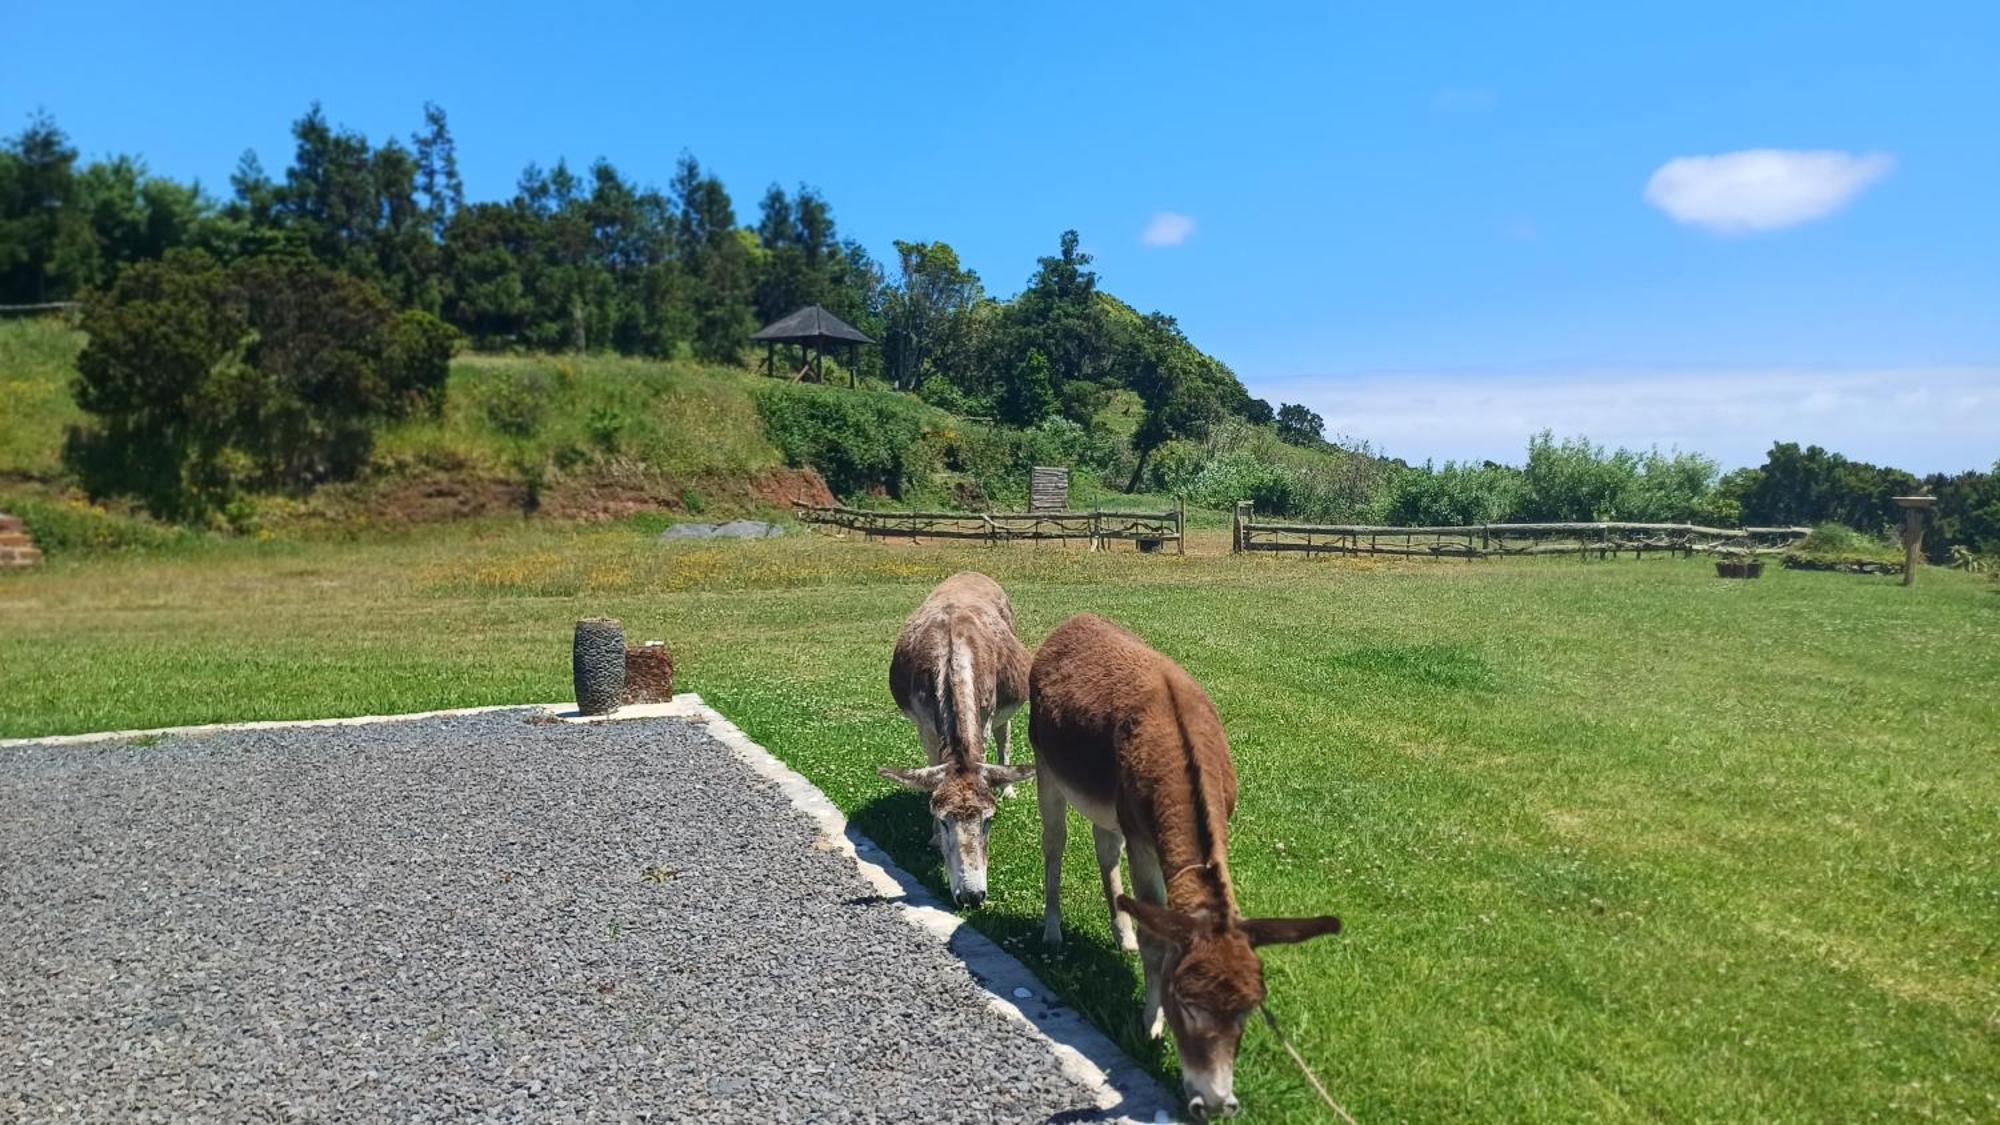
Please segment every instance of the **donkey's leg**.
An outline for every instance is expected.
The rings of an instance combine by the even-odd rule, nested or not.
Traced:
[[[1117,908],[1117,899],[1122,892],[1119,864],[1124,837],[1119,833],[1093,824],[1093,835],[1102,888],[1111,919],[1111,928],[1121,950],[1132,952],[1138,949],[1134,922]]]
[[[1151,1038],[1158,1039],[1164,1035],[1165,1023],[1162,1008],[1162,982],[1164,962],[1168,951],[1165,943],[1142,933],[1139,938],[1139,947],[1145,975],[1145,986],[1142,1022]],[[1152,849],[1135,844],[1128,848],[1131,863],[1134,894],[1139,899],[1158,904],[1166,902],[1166,888],[1158,856]]]
[[[1066,846],[1067,827],[1066,822],[1067,804],[1058,786],[1045,777],[1036,787],[1042,827],[1042,847],[1044,858],[1045,911],[1044,940],[1047,945],[1056,946],[1062,943],[1060,896],[1063,854]]]
[[[1010,765],[1011,719],[1018,707],[996,709],[991,718],[989,728],[994,743],[996,757],[999,765]],[[1001,787],[997,794],[999,798],[1005,799],[1014,795],[1015,787],[1010,784]]]
[[[916,719],[917,728],[928,765],[935,766],[942,761],[945,740],[941,728],[935,721],[933,716],[925,715]]]

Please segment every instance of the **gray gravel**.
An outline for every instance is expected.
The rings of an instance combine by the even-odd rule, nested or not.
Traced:
[[[155,742],[0,749],[0,1120],[432,1119],[1023,1120],[1088,1109],[1090,1094],[1062,1074],[1045,1044],[987,1008],[961,964],[879,902],[843,856],[816,846],[808,821],[691,721],[649,720],[578,726],[530,722],[522,711],[379,725],[230,732]]]

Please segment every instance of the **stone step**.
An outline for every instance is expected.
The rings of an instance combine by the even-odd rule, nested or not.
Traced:
[[[0,547],[0,568],[11,567],[26,567],[38,565],[43,561],[42,553],[34,547]]]

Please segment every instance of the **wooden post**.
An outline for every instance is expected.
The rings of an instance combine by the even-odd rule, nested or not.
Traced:
[[[1177,555],[1185,556],[1185,498],[1176,496],[1176,521],[1177,543]]]
[[[1934,496],[1896,496],[1893,501],[1904,510],[1904,521],[1902,531],[1902,538],[1905,549],[1905,559],[1902,585],[1906,587],[1914,585],[1916,572],[1921,560],[1921,544],[1924,528],[1925,512],[1935,507],[1937,501]]]

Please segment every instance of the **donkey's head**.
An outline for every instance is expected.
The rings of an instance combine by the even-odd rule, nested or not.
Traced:
[[[1332,916],[1280,919],[1219,918],[1208,913],[1190,914],[1121,895],[1117,906],[1135,920],[1143,933],[1163,944],[1166,951],[1160,967],[1162,1009],[1173,1034],[1183,1076],[1183,1089],[1190,1115],[1198,1120],[1235,1113],[1239,1102],[1233,1094],[1233,1068],[1247,1016],[1266,999],[1262,970],[1255,948],[1262,945],[1294,943],[1340,931],[1340,920]]]
[[[995,787],[1033,779],[1034,767],[984,764],[962,767],[949,762],[921,769],[881,768],[881,775],[929,796],[934,838],[944,859],[955,903],[968,907],[979,907],[987,897],[988,835],[996,808]]]

